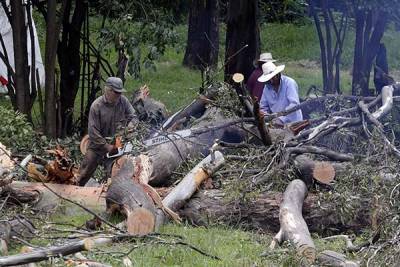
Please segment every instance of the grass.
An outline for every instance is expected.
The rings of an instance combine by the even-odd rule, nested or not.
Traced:
[[[270,236],[259,235],[230,228],[216,227],[207,228],[187,226],[180,226],[169,224],[164,226],[160,229],[160,233],[178,235],[184,237],[184,241],[209,254],[220,258],[221,260],[213,259],[193,250],[187,246],[174,244],[168,245],[164,244],[160,245],[148,245],[144,244],[131,253],[130,257],[133,261],[134,266],[255,266],[273,266],[278,263],[259,257],[265,249],[270,241]],[[114,266],[119,265],[119,259],[114,258],[110,263]],[[105,260],[110,260],[109,256],[102,259]],[[129,250],[129,244],[124,248]]]
[[[268,247],[272,239],[272,235],[248,231],[221,225],[214,225],[207,227],[195,227],[185,224],[180,225],[169,223],[161,227],[158,232],[160,234],[157,238],[137,239],[120,243],[114,243],[108,246],[103,246],[87,252],[80,252],[88,259],[114,266],[122,266],[123,255],[112,252],[126,253],[130,251],[129,256],[134,266],[213,266],[217,267],[228,266],[285,266],[291,267],[300,266],[300,260],[292,246],[286,243],[271,252]],[[86,220],[91,219],[90,215],[78,211],[74,215],[69,212],[54,214],[47,218],[41,218],[41,222],[35,221],[38,231],[43,232],[48,236],[60,235],[65,236],[68,232],[50,231],[54,228],[68,230],[71,226],[61,225],[65,222],[65,216],[68,216],[68,223],[72,225],[84,225]],[[345,244],[343,240],[325,241],[314,234],[313,238],[318,252],[325,250],[332,250],[340,253],[344,253]],[[30,240],[32,244],[45,247],[55,243],[62,244],[65,243],[53,240],[49,241],[42,238]],[[53,261],[42,262],[39,266],[65,266],[65,262],[61,259],[53,259]],[[220,260],[204,255],[184,244],[177,244],[176,241],[181,241],[194,247],[210,255],[218,257]],[[11,254],[18,253],[21,249],[21,245],[12,248]],[[55,223],[49,229],[47,222]]]

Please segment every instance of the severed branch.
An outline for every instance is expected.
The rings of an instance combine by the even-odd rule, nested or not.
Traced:
[[[198,188],[203,181],[204,181],[214,173],[224,164],[225,160],[222,153],[218,151],[216,151],[211,154],[205,158],[192,169],[172,191],[164,198],[162,202],[163,206],[170,209],[175,211],[179,210],[194,193]],[[163,212],[157,212],[157,220],[156,218],[157,225],[163,224],[165,220],[165,216]]]
[[[350,154],[347,154],[338,152],[324,148],[322,148],[314,146],[309,146],[303,145],[305,146],[297,147],[291,147],[286,150],[289,155],[292,154],[303,154],[307,153],[314,154],[319,154],[327,157],[331,159],[332,160],[344,162],[342,161],[352,161],[354,160],[354,156]]]
[[[264,145],[267,146],[273,145],[272,144],[272,140],[269,132],[264,121],[264,116],[260,111],[260,107],[258,102],[256,101],[255,100],[253,106],[253,110],[255,121],[255,122],[260,133],[260,135]]]
[[[361,111],[365,114],[368,119],[375,127],[387,146],[391,149],[396,157],[400,158],[400,152],[393,143],[389,141],[384,132],[383,125],[377,120],[387,114],[391,110],[393,103],[393,86],[386,86],[382,88],[382,99],[383,105],[375,112],[371,114],[368,109],[368,106],[362,101],[359,102],[358,105]]]
[[[157,237],[161,234],[154,233],[145,236],[141,236],[128,234],[119,234],[101,235],[93,237],[89,237],[82,240],[76,241],[75,240],[66,244],[58,246],[54,246],[46,248],[42,248],[26,253],[9,256],[0,257],[0,266],[12,266],[47,260],[54,257],[67,256],[82,251],[89,251],[95,248],[117,242],[127,241],[134,239],[155,238],[155,244],[178,245],[183,245],[205,256],[215,259],[220,260],[217,256],[213,256],[190,244],[181,240],[169,242],[165,240],[161,240]]]
[[[342,110],[341,112],[333,113],[333,117],[330,118],[319,125],[311,129],[306,130],[302,132],[292,140],[297,141],[306,138],[305,142],[309,142],[314,139],[314,140],[332,132],[340,129],[344,127],[349,127],[359,125],[362,121],[361,117],[340,117],[344,114]],[[365,105],[369,108],[379,103],[380,100],[382,100],[382,105],[378,110],[371,114],[374,118],[378,120],[387,114],[391,109],[393,105],[393,94],[398,85],[386,86],[382,88],[382,93],[374,100]],[[355,112],[359,108],[358,106],[353,108]]]
[[[87,251],[99,246],[105,245],[109,244],[113,242],[121,241],[133,238],[138,238],[135,236],[124,234],[116,235],[100,236],[92,238],[86,238],[82,240],[70,242],[70,243],[59,246],[55,246],[47,248],[38,249],[31,252],[9,256],[4,257],[0,257],[0,266],[9,266],[18,265],[47,260],[53,257],[57,257],[64,256],[76,253],[82,251]]]
[[[302,210],[303,202],[307,194],[307,185],[301,180],[295,179],[287,187],[284,193],[282,202],[280,208],[279,220],[281,225],[279,232],[276,235],[270,245],[270,249],[274,249],[277,244],[281,244],[283,241],[287,240],[291,242],[295,245],[297,252],[300,256],[305,258],[310,265],[316,260],[316,249],[307,226],[302,215]]]

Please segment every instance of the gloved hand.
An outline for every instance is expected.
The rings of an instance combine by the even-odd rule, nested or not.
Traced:
[[[115,146],[110,144],[106,144],[106,148],[108,153],[111,155],[116,154],[118,152],[118,148]]]

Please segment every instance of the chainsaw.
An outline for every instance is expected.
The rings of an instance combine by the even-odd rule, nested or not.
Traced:
[[[122,142],[121,137],[116,137],[115,142],[115,146],[117,149],[117,153],[113,154],[107,153],[106,156],[108,158],[114,158],[122,156],[122,155],[131,153],[133,150],[133,144],[129,141],[124,144],[122,144]]]

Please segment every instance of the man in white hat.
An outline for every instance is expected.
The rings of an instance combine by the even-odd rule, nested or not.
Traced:
[[[136,120],[135,112],[129,100],[121,93],[126,91],[125,90],[121,79],[117,77],[109,77],[106,81],[104,88],[104,94],[96,99],[91,105],[89,114],[88,123],[89,144],[84,158],[80,167],[78,181],[81,186],[85,185],[96,169],[101,162],[105,165],[110,163],[105,161],[105,155],[108,153],[112,154],[117,151],[114,145],[107,142],[107,137],[113,137],[115,134],[118,126],[125,126],[132,121]]]
[[[252,73],[247,81],[247,88],[249,91],[251,96],[259,102],[262,96],[263,91],[264,87],[265,84],[260,82],[257,80],[263,72],[262,71],[262,65],[267,62],[273,62],[277,61],[273,59],[271,53],[262,53],[256,63],[256,68]]]
[[[260,109],[264,114],[281,112],[289,109],[299,104],[300,104],[298,92],[298,86],[295,80],[287,76],[281,74],[285,67],[285,65],[276,66],[273,62],[267,62],[262,65],[263,74],[258,79],[259,82],[265,83],[265,85],[260,103]],[[284,124],[300,121],[303,119],[301,110],[300,109],[285,116],[274,119],[273,124],[278,127],[283,127]]]

